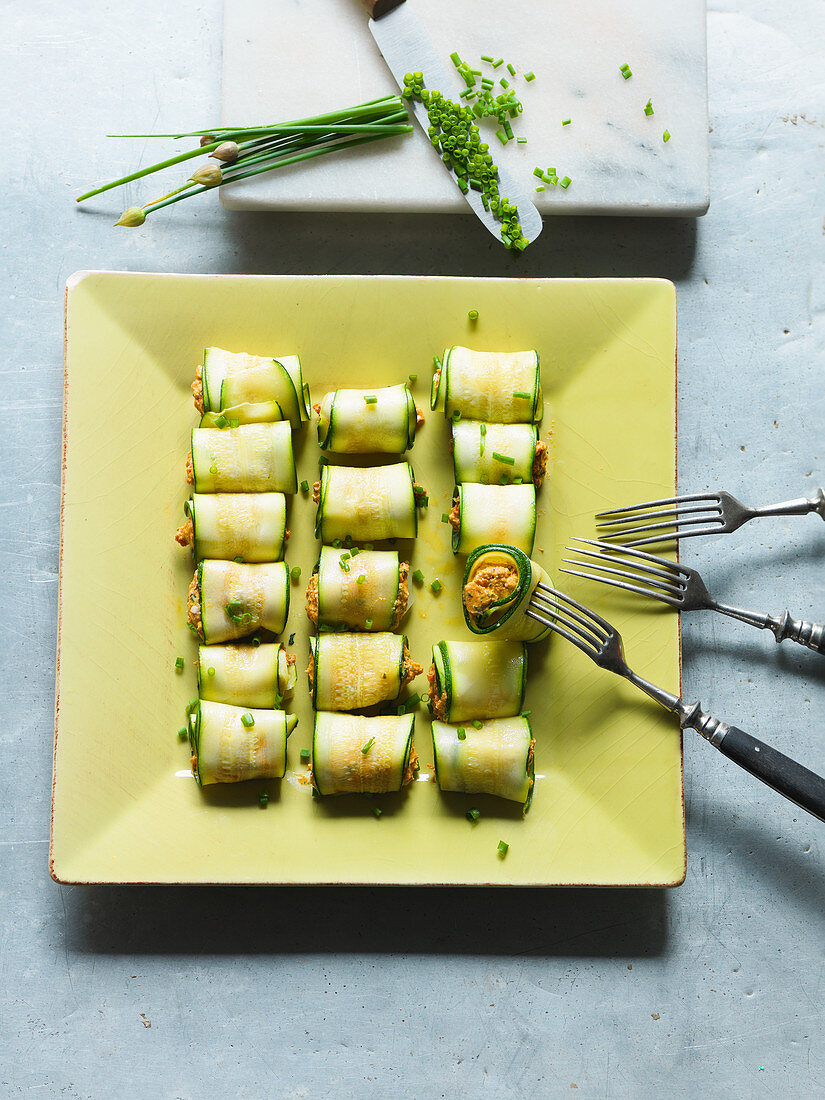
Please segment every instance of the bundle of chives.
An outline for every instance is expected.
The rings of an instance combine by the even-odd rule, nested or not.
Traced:
[[[370,142],[411,132],[413,128],[405,105],[398,95],[390,95],[352,107],[308,118],[277,124],[246,127],[229,127],[178,134],[134,134],[121,136],[138,138],[163,137],[178,139],[189,137],[201,139],[198,148],[180,154],[90,190],[76,199],[80,202],[198,156],[208,155],[220,164],[204,164],[180,187],[143,206],[131,206],[115,224],[128,227],[143,225],[147,214],[210,189],[323,155]]]

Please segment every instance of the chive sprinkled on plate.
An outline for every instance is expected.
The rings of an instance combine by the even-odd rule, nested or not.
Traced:
[[[250,728],[254,726],[254,718],[252,714],[248,712],[246,712],[241,715],[241,722],[246,729]]]
[[[443,585],[441,581],[437,578],[431,582],[430,587],[433,593],[437,594],[439,592],[443,589]]]
[[[366,755],[375,743],[375,737],[370,737],[368,741],[361,747],[362,754]]]
[[[531,71],[524,74],[524,78],[526,82],[531,82],[535,80],[535,74]]]
[[[472,322],[478,321],[479,314],[478,310],[472,309],[468,311],[468,319]]]
[[[215,427],[222,429],[227,428],[229,421],[223,414],[219,414],[215,419]]]
[[[521,713],[523,717],[528,717],[532,714],[532,710],[530,709],[526,709],[521,712]]]
[[[310,761],[310,750],[306,748],[300,749],[300,757],[301,761],[306,762]]]
[[[187,728],[183,727],[178,730],[178,738],[182,741],[188,739],[188,733]]]
[[[566,126],[571,125],[572,121],[571,117],[566,119],[562,120],[561,126]]]
[[[213,677],[216,675],[216,671],[214,667],[210,666],[207,670],[207,674],[209,677]]]
[[[627,63],[621,65],[619,70],[625,80],[629,79],[632,75],[632,71]]]
[[[662,139],[665,144],[671,139],[671,134],[667,128],[663,133]]]
[[[492,458],[497,461],[510,465],[515,465],[515,460],[513,457],[505,455],[495,451],[492,451]]]
[[[309,483],[306,479],[301,482],[300,487],[302,492],[307,493],[309,490]]]
[[[373,619],[369,618],[365,619],[365,628],[368,630],[372,629],[373,625]]]
[[[473,822],[477,822],[482,814],[480,812],[477,808],[473,807],[466,812],[465,816],[469,821]]]
[[[360,585],[364,583],[366,579],[366,575],[364,574],[360,574],[356,579],[356,583]]]
[[[185,662],[183,656],[177,656],[175,660],[175,667],[176,671],[181,672],[184,668]]]
[[[654,110],[652,105],[652,101],[653,100],[649,99],[644,107],[644,114],[649,117],[654,114]]]
[[[262,809],[267,808],[269,800],[269,792],[265,789],[259,793],[259,804]]]
[[[471,722],[475,730],[480,730],[484,724],[480,720],[476,719]]]
[[[509,849],[509,844],[501,839],[498,843],[497,850],[499,854],[502,858],[506,855]]]
[[[565,175],[559,182],[559,184],[562,188],[566,189],[571,185],[572,181],[571,177]]]
[[[414,383],[417,381],[418,375],[416,374],[408,374],[408,379],[410,383]]]
[[[295,634],[294,632],[290,634],[288,641],[288,645],[292,646],[294,644],[295,638]]]
[[[424,575],[421,569],[417,569],[412,573],[412,578],[416,583],[421,584],[424,580]]]
[[[372,806],[372,812],[376,819],[381,817],[383,812],[381,808],[377,806]]]
[[[368,405],[372,405],[377,404],[377,396],[373,395],[364,395],[364,402]]]
[[[456,731],[457,736],[458,740],[462,741],[466,739],[466,730],[462,727],[458,727]]]
[[[449,515],[446,513],[442,513],[441,520],[441,522],[446,524],[449,523]]]

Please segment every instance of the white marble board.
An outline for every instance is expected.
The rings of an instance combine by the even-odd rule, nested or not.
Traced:
[[[410,0],[449,69],[453,49],[476,67],[480,54],[503,56],[520,74],[513,81],[525,109],[514,129],[528,144],[500,146],[491,127],[490,142],[500,162],[521,178],[542,214],[700,215],[706,211],[709,202],[705,0],[578,0],[567,4],[533,0],[454,0]],[[357,0],[224,0],[222,122],[247,125],[287,120],[357,103],[398,90],[367,27],[367,16]],[[231,209],[272,210],[455,212],[467,209],[463,199],[418,127],[413,134],[324,157],[221,189],[223,203]],[[551,167],[574,181],[566,191],[557,187],[535,194],[535,166]],[[626,81],[618,69],[626,62],[634,74]],[[655,114],[645,117],[644,106],[650,97]],[[533,70],[537,79],[527,84],[521,74]],[[454,96],[465,86],[456,73]],[[661,139],[665,128],[673,135],[667,144]],[[509,77],[503,66],[494,75]]]

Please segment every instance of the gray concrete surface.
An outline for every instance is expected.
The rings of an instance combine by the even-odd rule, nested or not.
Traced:
[[[549,225],[535,248],[517,262],[463,219],[229,215],[212,202],[182,204],[136,233],[111,229],[120,197],[80,212],[71,200],[85,185],[146,160],[142,144],[104,142],[107,131],[195,126],[218,115],[221,6],[219,0],[4,2],[0,74],[4,169],[0,434],[0,644],[2,651],[0,806],[0,1096],[70,1097],[472,1097],[825,1096],[823,1020],[825,829],[693,739],[686,742],[688,877],[674,892],[60,888],[47,875],[56,599],[63,285],[76,268],[234,272],[311,272],[665,276],[677,283],[680,315],[679,459],[683,490],[726,487],[760,503],[795,495],[825,482],[825,195],[825,9],[819,0],[712,0],[709,21],[712,204],[701,222],[561,219]],[[685,688],[711,708],[825,771],[825,663],[718,617],[698,613],[684,624]],[[730,601],[825,618],[825,529],[811,519],[763,522],[723,542],[695,545],[685,554]]]

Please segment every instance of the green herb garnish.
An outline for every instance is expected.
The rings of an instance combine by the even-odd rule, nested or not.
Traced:
[[[477,822],[481,816],[480,811],[474,807],[469,809],[465,815],[468,820],[472,822]]]
[[[443,587],[442,582],[438,579],[436,579],[431,582],[430,587],[432,592],[436,594],[441,591]]]
[[[242,714],[240,719],[243,726],[248,729],[254,726],[254,718],[252,714],[248,712]]]
[[[373,746],[375,742],[375,737],[370,737],[368,741],[361,747],[362,754],[366,755]]]
[[[506,855],[509,849],[509,844],[500,839],[497,847],[497,851],[502,858]]]
[[[311,753],[309,749],[304,748],[300,750],[300,758],[303,762],[309,761]]]
[[[422,583],[424,579],[424,574],[420,569],[416,569],[412,575],[412,579],[417,583]]]
[[[373,815],[377,818],[380,818],[382,815],[382,811],[380,807],[374,806],[373,805],[372,810]]]
[[[649,117],[654,114],[654,110],[652,105],[652,101],[653,100],[649,99],[644,107],[644,114]]]
[[[479,316],[478,310],[472,309],[468,312],[468,319],[472,322],[477,321]]]
[[[309,482],[305,479],[300,483],[300,487],[301,491],[305,493],[309,491]]]
[[[466,730],[462,727],[458,727],[456,731],[457,736],[458,740],[462,741],[466,739]]]
[[[175,668],[177,672],[181,672],[184,668],[185,662],[183,656],[177,656],[175,660]]]
[[[666,129],[663,133],[663,137],[662,138],[663,142],[667,143],[670,140],[671,136],[670,132]]]
[[[501,454],[499,452],[493,451],[492,454],[492,458],[495,460],[508,465],[514,465],[515,461],[513,457]]]
[[[619,70],[625,80],[629,79],[632,75],[632,71],[627,63],[621,65]]]
[[[178,738],[182,741],[188,739],[188,733],[187,728],[183,727],[178,730]]]

